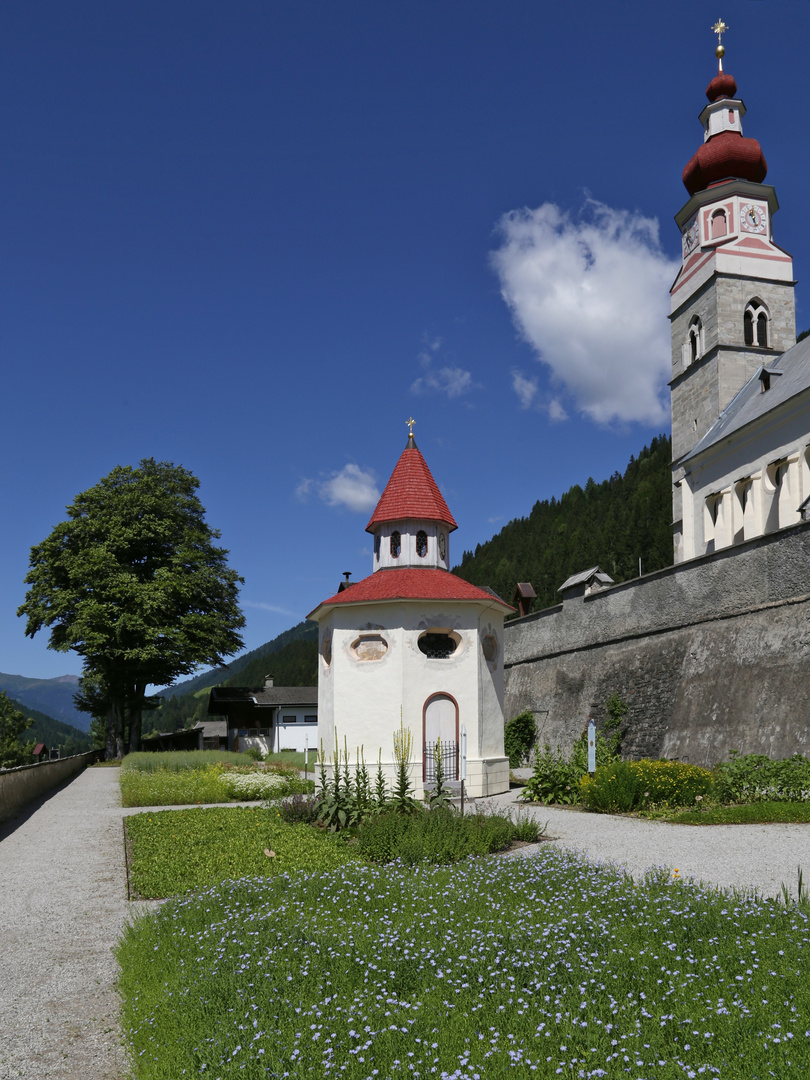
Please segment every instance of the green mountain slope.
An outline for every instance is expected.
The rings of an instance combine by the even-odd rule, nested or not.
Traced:
[[[599,483],[589,478],[584,488],[576,484],[560,497],[535,503],[529,516],[512,520],[491,540],[476,547],[475,552],[466,551],[454,572],[472,584],[491,586],[504,600],[511,601],[517,581],[530,582],[538,595],[533,610],[559,603],[558,587],[571,575],[597,564],[618,582],[638,576],[640,558],[644,574],[672,564],[671,505],[671,441],[662,434],[630,461],[623,475],[618,473]]]
[[[207,717],[208,691],[212,685],[228,685],[262,687],[266,675],[272,675],[277,686],[315,686],[317,682],[317,625],[303,623],[240,659],[245,661],[236,672],[221,671],[218,678],[205,685],[199,685],[193,692],[164,697],[163,704],[155,711],[144,716],[144,732],[173,731],[192,726]],[[303,626],[306,636],[300,633]],[[279,646],[280,639],[287,639]]]
[[[303,620],[295,626],[255,649],[242,655],[221,668],[212,669],[193,678],[177,684],[161,692],[161,697],[165,700],[173,697],[193,694],[204,688],[229,683],[249,666],[253,667],[262,658],[278,652],[290,643],[300,641],[317,641],[318,633],[317,625]],[[263,681],[263,675],[257,682],[254,677],[246,682],[237,681],[234,685],[260,685]]]
[[[43,742],[50,748],[61,747],[63,756],[83,752],[93,748],[92,741],[88,734],[71,725],[55,719],[26,705],[22,702],[10,698],[13,706],[21,711],[26,717],[34,720],[34,725],[24,734],[24,741]]]
[[[5,673],[0,673],[0,689],[12,697],[28,710],[34,709],[85,732],[89,731],[91,720],[89,714],[79,712],[75,707],[73,698],[78,688],[78,677],[70,675],[49,679],[38,679]]]

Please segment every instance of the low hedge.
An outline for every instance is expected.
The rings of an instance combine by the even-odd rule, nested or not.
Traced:
[[[638,761],[619,761],[597,768],[593,776],[586,775],[579,780],[579,793],[582,803],[591,811],[606,813],[620,813],[659,807],[690,807],[711,796],[713,785],[712,773],[703,768],[676,761],[642,759]]]

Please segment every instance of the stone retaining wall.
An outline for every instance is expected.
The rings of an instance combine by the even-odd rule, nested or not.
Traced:
[[[99,751],[95,750],[89,752],[64,758],[58,760],[23,766],[11,770],[0,772],[0,821],[4,821],[18,813],[26,804],[82,770],[99,757]]]
[[[767,753],[776,757],[810,752],[810,700],[807,675],[810,652],[810,522],[588,596],[568,599],[560,606],[508,623],[505,629],[505,711],[508,719],[527,707],[534,711],[540,739],[567,750],[585,727],[589,714],[604,718],[604,702],[611,693],[618,693],[630,706],[623,745],[626,755],[680,758],[707,765],[728,757],[730,751]]]

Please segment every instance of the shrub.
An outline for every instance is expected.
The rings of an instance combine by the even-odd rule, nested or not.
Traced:
[[[297,794],[282,801],[277,805],[276,809],[283,821],[292,824],[299,823],[312,824],[316,821],[318,812],[318,798],[314,795],[305,795]]]
[[[664,805],[670,807],[693,806],[698,798],[703,799],[711,794],[713,782],[712,774],[706,769],[675,761],[645,761],[617,761],[597,769],[594,775],[582,777],[579,783],[580,798],[589,810],[609,813],[630,811]]]
[[[250,746],[243,751],[244,756],[256,762],[262,761],[262,752],[256,747]]]
[[[314,790],[314,784],[297,778],[284,776],[277,773],[255,771],[244,773],[228,771],[222,774],[222,781],[230,798],[242,801],[258,799],[276,799],[296,793],[304,793]]]
[[[774,761],[763,755],[751,755],[741,756],[734,754],[731,761],[719,764],[715,769],[714,795],[717,800],[724,803],[741,803],[761,801],[810,801],[810,760],[798,754],[788,759]]]
[[[511,768],[518,768],[528,761],[536,740],[536,729],[534,715],[531,710],[525,710],[506,723],[504,731],[504,742],[505,752]]]
[[[398,859],[408,865],[424,862],[439,865],[453,863],[472,855],[482,855],[506,849],[516,837],[516,829],[525,835],[529,832],[524,825],[516,826],[509,816],[490,814],[461,815],[447,807],[439,807],[433,810],[423,810],[405,815],[392,810],[369,819],[360,830],[357,847],[358,853],[374,862],[387,863]]]

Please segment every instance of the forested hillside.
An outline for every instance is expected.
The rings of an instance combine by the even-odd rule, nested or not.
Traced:
[[[584,488],[576,484],[560,497],[536,502],[529,516],[513,520],[489,541],[477,546],[474,552],[466,551],[454,572],[473,584],[489,586],[510,603],[518,580],[531,583],[537,594],[532,611],[560,602],[557,590],[568,576],[598,564],[618,582],[638,575],[640,557],[644,574],[672,564],[671,505],[671,443],[668,436],[660,435],[631,460],[623,475],[618,473],[599,483],[589,478]]]
[[[43,742],[50,748],[60,747],[64,756],[85,752],[93,748],[93,741],[88,734],[71,725],[56,719],[34,709],[19,701],[9,698],[13,707],[20,710],[26,718],[32,718],[35,724],[24,733],[23,740],[36,743]]]
[[[271,648],[279,638],[239,659],[247,660],[236,672],[200,688],[196,692],[166,698],[159,709],[144,716],[144,730],[149,732],[162,731],[174,731],[206,719],[210,685],[225,685],[261,687],[267,675],[272,675],[277,686],[315,686],[317,682],[317,625],[303,623],[294,629],[297,633],[291,640],[289,631],[280,636],[287,641],[279,648]]]

